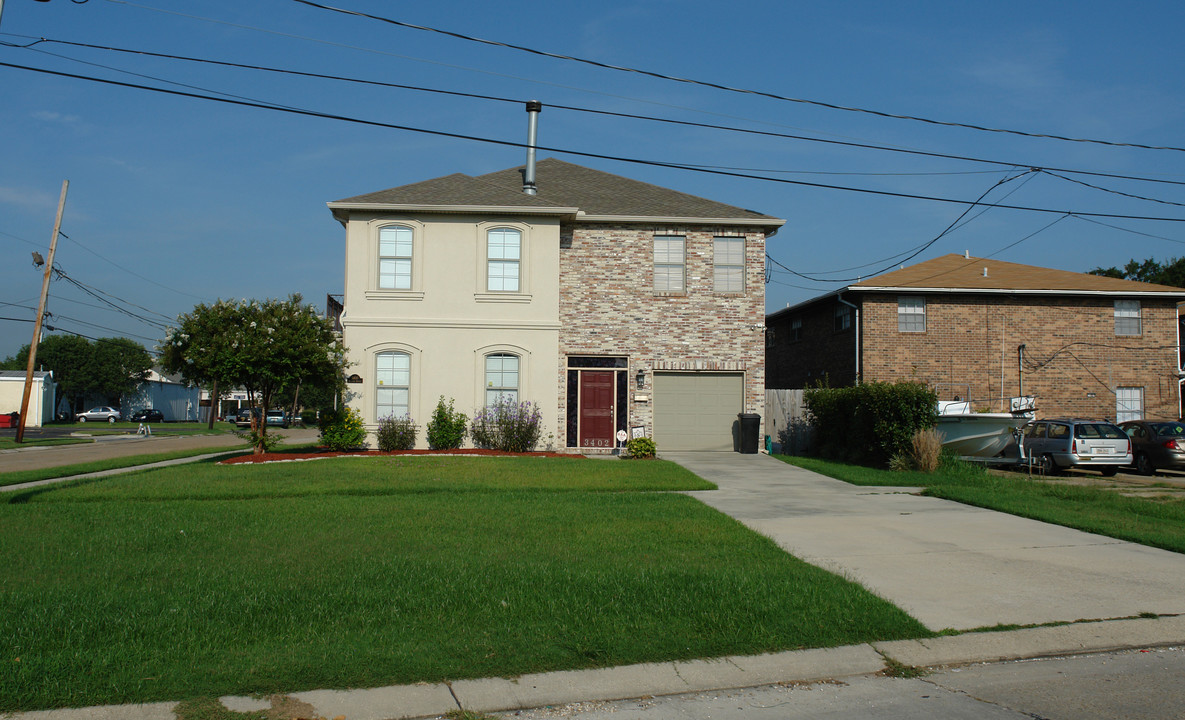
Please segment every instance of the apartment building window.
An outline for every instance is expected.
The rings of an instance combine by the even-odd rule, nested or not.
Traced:
[[[838,332],[850,329],[852,324],[852,308],[842,304],[835,307],[834,315],[834,330]]]
[[[681,236],[655,236],[653,248],[654,268],[654,291],[666,293],[681,293],[685,291],[685,238]]]
[[[413,233],[412,228],[400,226],[390,226],[379,229],[378,289],[410,290],[412,286]]]
[[[1122,422],[1143,419],[1144,410],[1143,387],[1117,387],[1116,392],[1116,422]]]
[[[898,301],[898,332],[913,332],[918,333],[926,331],[926,305],[924,297],[910,296],[899,296]]]
[[[744,293],[745,245],[745,237],[715,237],[713,251],[714,279],[714,291],[724,293]]]
[[[792,342],[796,342],[802,340],[803,330],[802,318],[792,318],[790,325],[790,336],[789,340]]]
[[[518,229],[500,227],[489,230],[487,234],[487,290],[493,292],[518,292],[520,288],[521,233]]]
[[[1136,336],[1141,335],[1141,309],[1139,300],[1114,300],[1115,334],[1119,336]]]
[[[485,361],[486,406],[490,407],[504,398],[517,403],[519,392],[519,357],[511,354],[499,353],[487,355]]]
[[[376,418],[395,417],[402,417],[409,414],[410,365],[410,355],[402,352],[385,352],[376,354]]]

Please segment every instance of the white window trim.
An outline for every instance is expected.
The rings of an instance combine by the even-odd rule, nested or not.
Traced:
[[[418,301],[424,299],[423,282],[424,244],[425,225],[421,222],[401,218],[397,220],[385,218],[370,221],[367,225],[366,230],[368,279],[364,295],[367,300],[383,300]],[[379,288],[379,264],[380,260],[379,247],[380,232],[383,227],[408,227],[412,232],[411,281],[410,289]]]
[[[409,357],[408,414],[416,420],[422,417],[420,385],[422,378],[421,368],[422,350],[410,344],[394,342],[387,342],[365,348],[364,353],[366,372],[363,376],[361,399],[361,407],[352,403],[361,413],[366,427],[370,432],[378,428],[377,380],[377,357],[380,353],[391,352],[406,353]],[[347,391],[351,388],[356,386],[347,386]]]
[[[1134,337],[1142,335],[1143,326],[1142,321],[1142,305],[1139,300],[1123,299],[1116,299],[1114,303],[1115,335],[1121,337]],[[1135,332],[1120,332],[1121,321],[1128,322],[1134,321]],[[1120,308],[1122,303],[1124,307]]]
[[[651,290],[656,295],[679,296],[688,295],[687,257],[688,253],[686,234],[666,233],[656,233],[651,238],[651,263],[652,275]],[[682,254],[680,263],[657,263],[657,240],[677,239],[682,240]],[[658,289],[657,284],[657,267],[675,267],[676,265],[680,268],[682,277],[682,287],[676,290],[668,289]]]
[[[531,226],[522,222],[490,221],[476,224],[475,229],[476,233],[477,265],[474,293],[475,302],[504,303],[529,303],[533,300],[531,277]],[[519,285],[518,291],[489,291],[488,286],[488,236],[490,230],[505,228],[516,230],[520,233]]]
[[[1145,388],[1141,386],[1118,386],[1116,390],[1116,423],[1144,419],[1144,402]],[[1132,396],[1125,400],[1124,395]]]
[[[486,395],[485,362],[486,356],[501,354],[516,355],[519,359],[519,379],[518,398],[520,402],[531,399],[530,391],[529,372],[531,365],[531,352],[524,347],[503,343],[484,346],[473,350],[474,384],[474,391],[470,407],[479,408],[484,408]]]
[[[713,240],[713,291],[719,294],[732,295],[746,295],[747,283],[747,239],[743,236],[734,236],[714,235]],[[740,246],[740,263],[723,263],[717,262],[716,245],[718,241],[738,242]],[[720,289],[715,271],[722,268],[734,268],[740,271],[740,288],[735,290],[731,289]]]
[[[904,295],[897,298],[897,312],[898,332],[918,334],[926,332],[928,327],[927,310],[927,305],[925,297]],[[918,329],[902,329],[902,317],[915,317],[920,316],[922,328]]]

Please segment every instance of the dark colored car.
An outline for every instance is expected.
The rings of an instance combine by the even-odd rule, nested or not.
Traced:
[[[259,408],[240,408],[234,419],[235,424],[239,427],[250,427],[252,415],[256,418],[257,422],[261,419],[261,412]]]
[[[1097,469],[1105,476],[1114,476],[1119,469],[1132,463],[1132,442],[1125,432],[1115,425],[1105,421],[1067,418],[1034,421],[1025,427],[1023,440],[1026,454],[1038,462],[1045,474],[1055,474],[1064,468]]]
[[[138,411],[132,415],[130,421],[138,423],[164,423],[163,413],[158,410],[147,408]]]
[[[1159,468],[1179,470],[1185,470],[1185,423],[1140,420],[1124,422],[1120,426],[1131,440],[1133,446],[1134,466],[1141,475],[1152,475]]]

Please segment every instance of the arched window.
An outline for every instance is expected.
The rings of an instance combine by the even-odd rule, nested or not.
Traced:
[[[378,289],[408,290],[412,289],[413,231],[410,227],[400,226],[380,227],[379,235]]]
[[[405,352],[383,352],[376,355],[376,418],[381,419],[387,417],[402,417],[409,414],[410,356]]]
[[[494,405],[499,399],[504,398],[517,402],[519,395],[519,374],[520,360],[518,356],[504,353],[498,353],[485,356],[485,376],[486,396],[485,403],[487,407]]]
[[[487,231],[487,290],[493,292],[518,292],[520,288],[520,270],[522,237],[520,231],[512,228],[500,227]]]

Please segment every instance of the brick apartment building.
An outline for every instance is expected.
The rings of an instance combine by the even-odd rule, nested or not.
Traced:
[[[857,382],[913,380],[931,385],[942,399],[965,399],[980,411],[1004,411],[1011,396],[1035,395],[1039,417],[1072,416],[1118,419],[1181,417],[1178,304],[1185,301],[1183,289],[952,254],[907,267],[770,314],[766,320],[767,385],[771,388],[806,388],[825,382],[837,387]]]
[[[535,165],[535,193],[525,192],[523,167],[473,177],[457,174],[329,203],[332,213],[346,228],[346,286],[340,319],[356,382],[350,401],[373,432],[382,416],[407,414],[423,425],[441,396],[454,399],[458,410],[471,414],[501,396],[532,402],[542,411],[545,441],[573,451],[608,450],[616,445],[618,432],[639,432],[656,440],[660,449],[734,450],[738,412],[764,412],[764,243],[785,221],[755,212],[557,160],[545,159]]]

